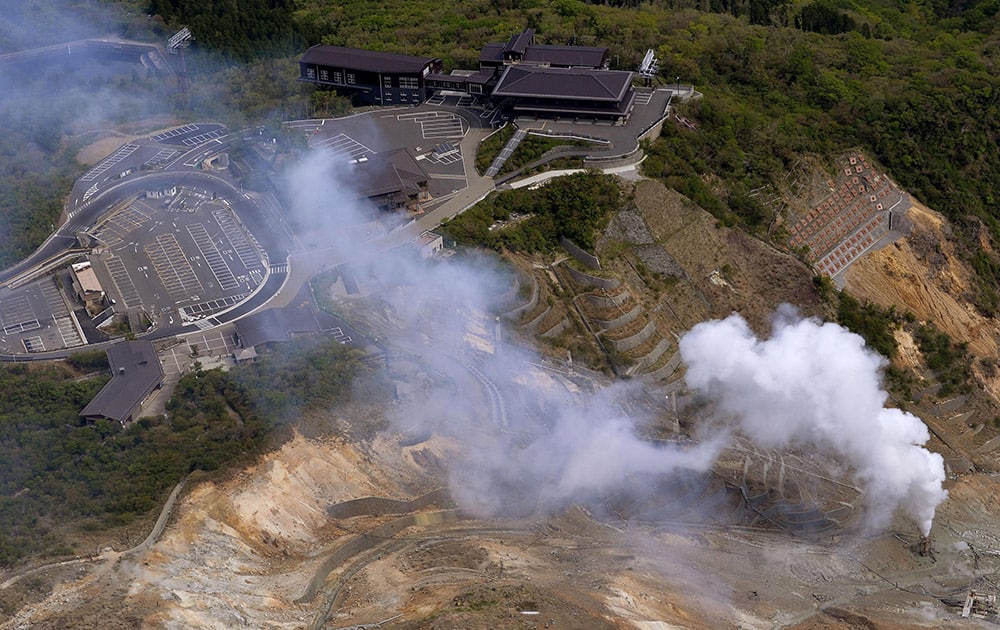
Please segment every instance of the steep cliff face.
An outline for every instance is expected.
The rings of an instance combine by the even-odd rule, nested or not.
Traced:
[[[967,343],[970,353],[975,357],[972,362],[973,374],[989,399],[979,414],[988,417],[996,414],[988,409],[1000,404],[1000,372],[993,367],[998,351],[1000,323],[996,317],[984,317],[970,302],[968,297],[971,293],[971,272],[958,255],[950,224],[936,212],[915,201],[907,214],[914,226],[911,234],[880,250],[872,253],[855,263],[847,272],[845,288],[852,295],[885,307],[894,306],[900,312],[910,311],[921,321],[931,322],[958,343]],[[897,360],[901,365],[918,368],[920,355],[908,334],[897,332],[900,350]],[[989,250],[990,244],[983,239],[978,245]]]
[[[914,201],[907,215],[913,223],[912,234],[859,260],[847,270],[845,288],[853,296],[886,307],[893,306],[900,311],[910,310],[919,320],[932,322],[956,341],[968,343],[971,351],[978,356],[994,356],[997,352],[997,334],[1000,328],[996,319],[983,317],[967,300],[970,284],[970,272],[958,257],[948,224],[939,214]]]

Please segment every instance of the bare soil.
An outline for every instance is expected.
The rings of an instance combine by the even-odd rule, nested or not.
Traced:
[[[656,525],[599,520],[578,506],[542,521],[474,520],[434,505],[405,516],[329,518],[325,510],[333,502],[374,494],[408,499],[399,486],[429,487],[439,482],[419,461],[446,458],[449,444],[436,440],[406,447],[382,439],[363,445],[299,437],[226,483],[202,482],[181,501],[176,519],[157,543],[135,558],[110,554],[81,574],[61,574],[51,596],[18,612],[3,628],[235,627],[330,628],[381,623],[384,628],[799,628],[847,628],[960,627],[955,611],[937,598],[958,594],[998,568],[996,557],[980,553],[995,544],[994,518],[1000,481],[984,475],[966,476],[951,484],[951,496],[941,508],[934,531],[934,556],[916,555],[912,527],[902,523],[884,536],[849,530],[819,541],[756,528]],[[323,564],[340,549],[400,517],[410,523],[392,535],[366,541],[368,546],[331,567]],[[302,599],[312,581],[319,585],[314,598]]]

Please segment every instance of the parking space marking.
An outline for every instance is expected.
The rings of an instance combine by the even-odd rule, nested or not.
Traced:
[[[67,316],[53,317],[56,326],[63,343],[63,347],[68,348],[83,345],[85,343],[80,336],[79,332],[70,317],[66,315]]]
[[[26,352],[32,353],[35,352],[42,352],[46,349],[42,339],[40,336],[33,336],[28,338],[23,339],[22,342],[25,348]]]
[[[191,319],[196,319],[208,317],[238,303],[246,297],[247,293],[241,293],[233,295],[215,299],[184,307],[180,310]]]
[[[419,112],[414,112],[399,114],[396,115],[396,119],[400,121],[410,120],[411,121],[418,122],[422,120],[429,120],[442,117],[447,118],[453,117],[454,115],[446,112],[430,111],[421,111]]]
[[[187,226],[188,231],[219,284],[221,289],[227,291],[239,286],[238,282],[202,223],[194,223]]]
[[[449,112],[429,111],[399,114],[396,117],[398,121],[410,121],[420,125],[422,137],[426,140],[433,139],[462,138],[467,131],[466,124],[462,118]]]
[[[59,289],[57,276],[51,276],[51,282],[48,282],[43,279],[39,282],[42,293],[51,312],[55,315],[62,313],[68,313],[68,311]]]
[[[153,142],[161,143],[173,137],[189,133],[198,129],[198,126],[193,124],[189,124],[152,136]]]
[[[11,335],[38,329],[42,327],[40,323],[37,319],[31,319],[4,326],[3,329],[4,335]]]
[[[216,220],[233,249],[248,272],[263,272],[263,266],[259,253],[260,247],[255,248],[248,240],[240,226],[236,223],[231,210],[220,208],[213,208],[212,215]]]
[[[115,152],[100,162],[90,171],[81,177],[81,181],[94,181],[117,164],[139,149],[139,145],[131,144],[126,144],[121,147]]]
[[[433,152],[427,155],[425,159],[430,163],[438,165],[447,165],[462,161],[462,156],[459,150],[451,153],[440,154]]]
[[[109,247],[116,248],[124,243],[124,238],[130,233],[141,227],[150,220],[151,216],[133,205],[129,205],[125,208],[116,212],[99,226],[93,233],[94,237]]]
[[[161,150],[151,158],[144,163],[143,165],[150,168],[160,168],[166,166],[170,161],[181,153],[180,151],[173,149],[166,148]]]
[[[338,157],[345,156],[351,159],[358,159],[375,153],[374,151],[363,144],[342,133],[336,135],[312,142],[311,146],[325,152],[330,153]]]
[[[5,300],[0,307],[0,323],[11,322],[18,322],[27,321],[35,318],[33,310],[27,296],[19,294]]]
[[[182,140],[183,144],[188,147],[194,147],[209,141],[210,140],[226,135],[225,129],[218,129],[216,130],[196,135]]]
[[[184,252],[173,233],[165,233],[157,236],[155,242],[145,246],[144,249],[164,287],[176,300],[187,298],[201,293],[203,288]]]
[[[140,305],[140,297],[128,271],[125,267],[123,259],[113,256],[105,261],[106,268],[107,267],[113,283],[122,302],[126,308],[132,308]]]

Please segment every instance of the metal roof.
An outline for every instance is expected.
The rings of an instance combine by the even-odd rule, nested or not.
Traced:
[[[617,103],[625,97],[631,87],[633,73],[622,71],[570,69],[517,65],[507,67],[492,93],[494,97],[511,97],[557,99],[570,99],[584,101]]]
[[[479,58],[479,62],[490,62],[498,64],[502,63],[505,44],[503,43],[487,43],[482,49]]]
[[[532,44],[535,32],[534,29],[528,28],[521,32],[512,36],[504,46],[503,53],[514,52],[522,56],[526,49]]]
[[[240,319],[235,322],[236,331],[241,345],[245,348],[254,347],[265,343],[284,342],[291,341],[296,334],[316,333],[320,331],[320,326],[316,318],[316,313],[311,305],[274,308],[261,311]]]
[[[129,418],[143,400],[163,379],[163,370],[152,343],[147,341],[128,341],[115,344],[108,348],[107,353],[113,377],[79,414],[85,417],[104,417],[123,422]]]
[[[553,66],[598,68],[604,65],[609,55],[609,49],[605,48],[574,46],[532,45],[527,48],[522,59],[522,63],[549,64]]]
[[[479,62],[494,65],[500,65],[510,53],[515,53],[520,63],[564,67],[584,67],[597,68],[606,65],[609,55],[609,48],[562,45],[537,45],[533,43],[534,35],[533,29],[528,29],[513,36],[505,43],[487,43],[481,50]]]
[[[426,67],[441,61],[434,58],[414,56],[327,45],[315,45],[307,50],[300,59],[300,63],[311,64],[372,72],[393,73],[407,73],[420,74]]]
[[[406,149],[401,149],[370,156],[367,161],[350,164],[352,177],[358,186],[357,191],[359,198],[368,198],[405,191],[418,192],[422,183],[427,181],[428,177],[426,173]]]

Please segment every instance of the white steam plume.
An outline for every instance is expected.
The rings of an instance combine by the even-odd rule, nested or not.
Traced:
[[[413,247],[392,248],[391,237],[373,223],[373,217],[386,218],[358,199],[355,167],[331,156],[312,154],[285,173],[286,191],[294,223],[312,231],[302,239],[316,243],[315,251],[335,262],[351,261],[368,286],[376,290],[378,304],[393,325],[379,335],[383,344],[408,356],[419,357],[420,372],[433,376],[433,386],[419,387],[414,399],[398,407],[392,421],[401,432],[428,431],[446,436],[461,445],[447,465],[451,492],[461,508],[481,516],[548,513],[579,501],[598,500],[620,491],[638,492],[637,478],[689,471],[707,471],[724,445],[721,439],[678,445],[652,443],[636,434],[636,419],[625,414],[617,397],[625,392],[623,384],[591,393],[574,394],[536,379],[525,356],[540,360],[524,348],[518,355],[475,350],[468,340],[472,337],[493,344],[496,325],[490,306],[513,285],[513,276],[487,257],[459,256],[445,262],[421,261]],[[502,418],[493,417],[486,393],[488,386],[507,411]],[[355,237],[361,225],[375,236],[369,240]]]
[[[683,337],[679,348],[688,367],[686,383],[715,399],[723,411],[733,416],[750,439],[765,447],[780,447],[792,444],[811,445],[842,458],[866,489],[872,525],[885,526],[894,510],[899,507],[915,520],[924,535],[929,534],[936,507],[948,496],[942,485],[945,476],[942,456],[922,448],[929,438],[928,429],[919,418],[900,410],[884,407],[887,398],[878,373],[885,360],[865,346],[863,339],[838,325],[800,318],[784,306],[775,319],[771,339],[759,340],[739,315],[699,324]]]

